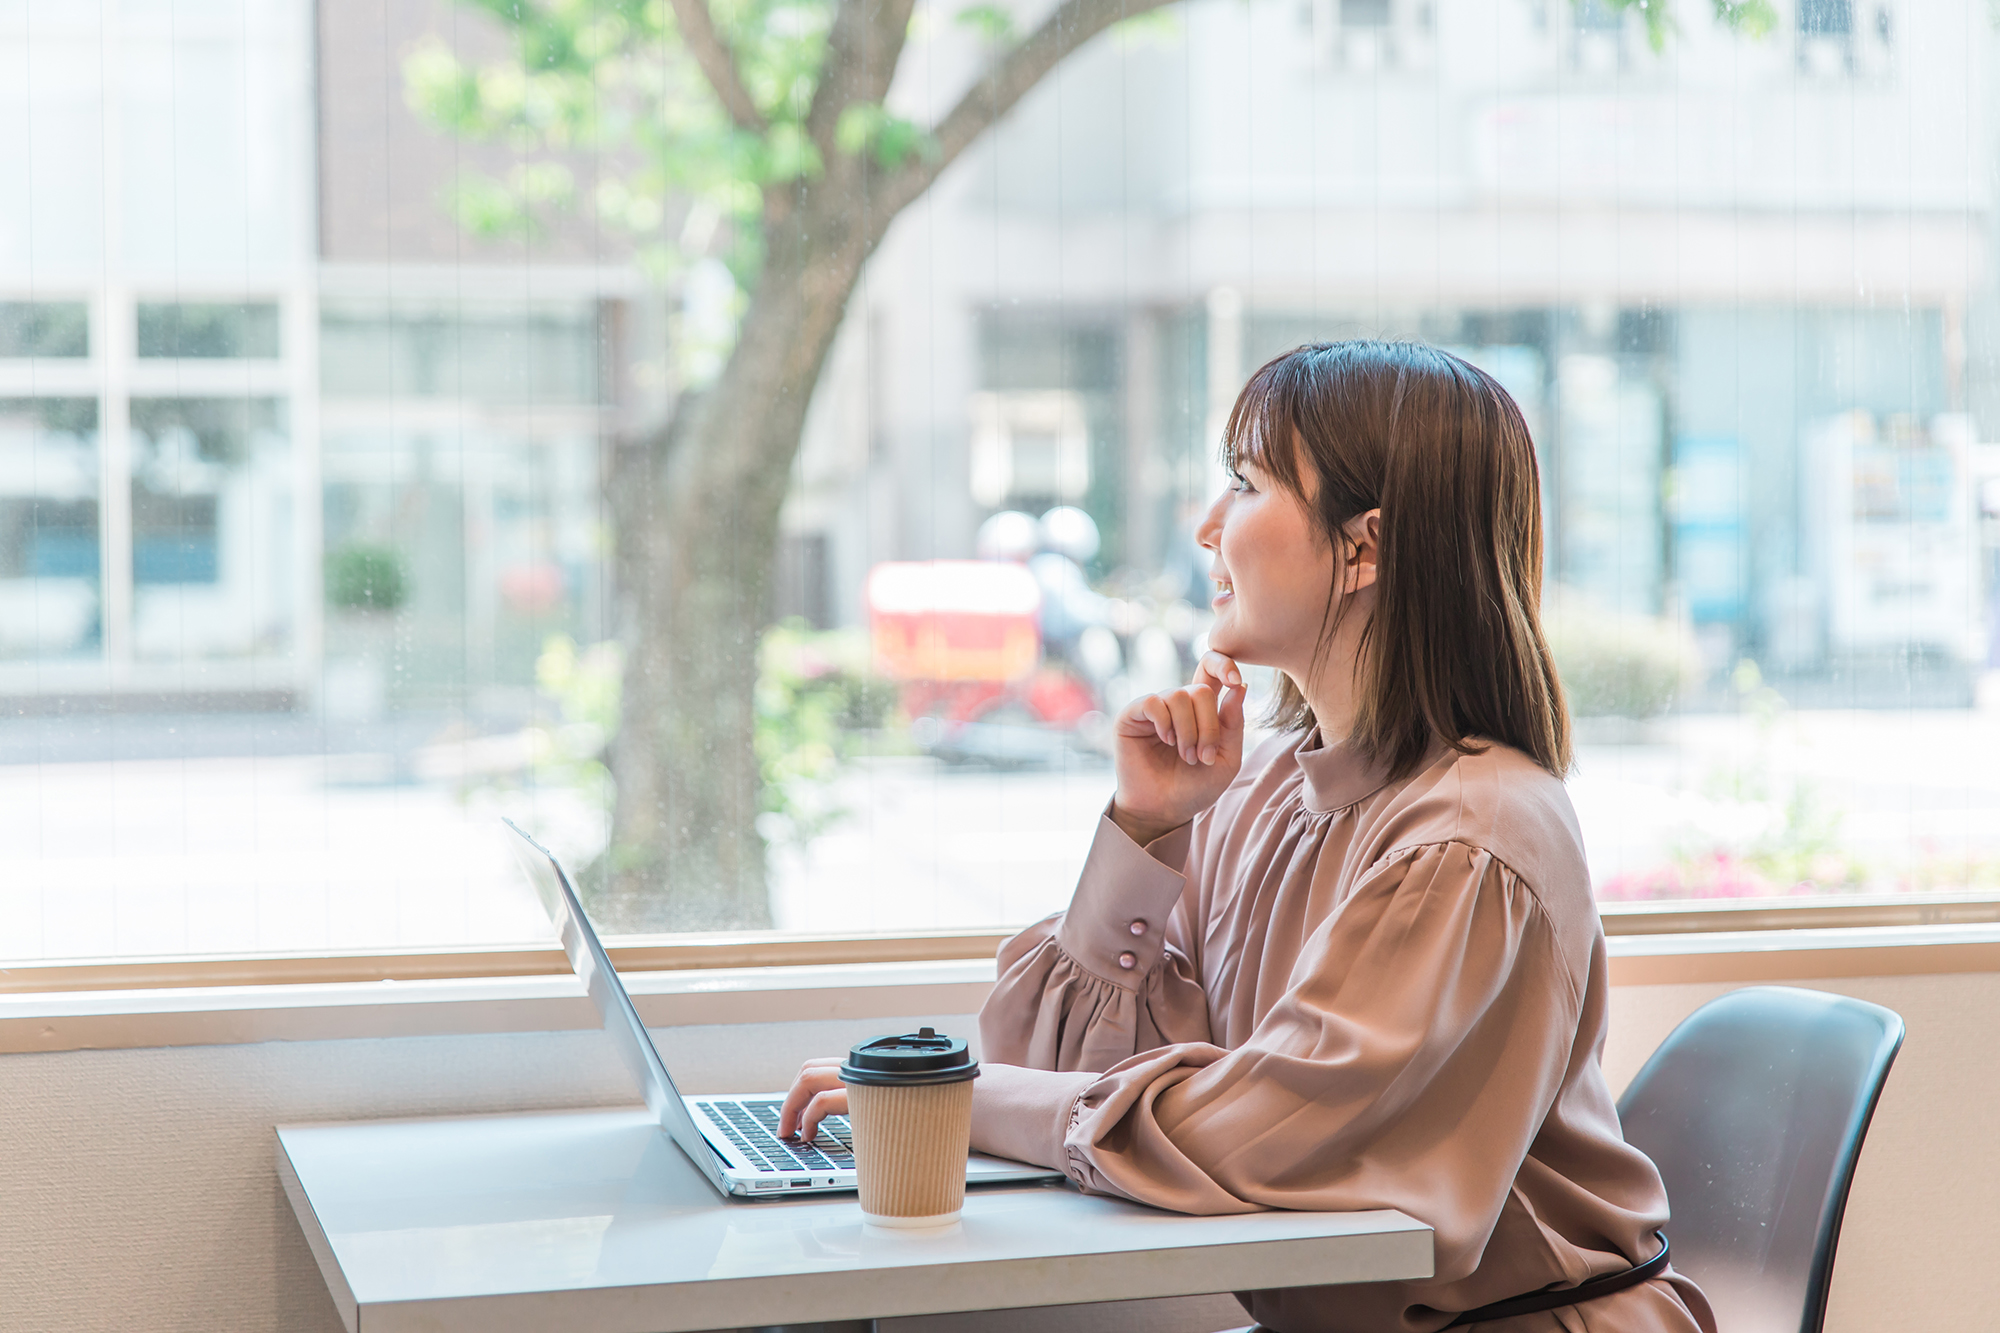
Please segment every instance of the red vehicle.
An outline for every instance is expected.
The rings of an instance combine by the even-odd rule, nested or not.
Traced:
[[[1044,663],[1038,620],[1042,593],[1026,566],[1007,561],[944,561],[880,563],[871,570],[865,590],[875,655],[883,671],[901,684],[904,709],[913,718],[933,717],[950,729],[967,724],[1011,722],[1068,730],[1097,707],[1089,687],[1062,668]]]

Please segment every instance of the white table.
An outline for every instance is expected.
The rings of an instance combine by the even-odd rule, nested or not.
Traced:
[[[1063,1184],[990,1187],[969,1194],[961,1223],[938,1233],[898,1233],[864,1225],[854,1195],[821,1195],[771,1202],[723,1202],[642,1109],[350,1123],[279,1128],[278,1164],[285,1188],[347,1327],[353,1333],[554,1333],[654,1333],[1212,1293],[1276,1286],[1418,1278],[1432,1273],[1432,1232],[1400,1213],[1265,1213],[1219,1218],[1188,1217],[1079,1193]]]

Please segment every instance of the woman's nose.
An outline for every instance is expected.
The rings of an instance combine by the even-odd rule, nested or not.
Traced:
[[[1218,495],[1197,527],[1195,535],[1199,545],[1207,549],[1217,549],[1224,516],[1231,493],[1226,487]]]

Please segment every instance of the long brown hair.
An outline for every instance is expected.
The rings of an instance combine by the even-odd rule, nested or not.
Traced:
[[[1312,511],[1317,536],[1333,546],[1337,564],[1312,668],[1317,670],[1347,604],[1334,596],[1352,548],[1342,526],[1370,509],[1381,509],[1375,608],[1361,639],[1358,710],[1349,743],[1396,778],[1411,774],[1439,740],[1464,754],[1479,752],[1475,737],[1511,745],[1560,778],[1571,765],[1570,723],[1559,679],[1539,622],[1543,548],[1538,469],[1531,437],[1518,406],[1493,377],[1448,352],[1411,342],[1352,341],[1305,345],[1271,360],[1252,376],[1231,412],[1222,443],[1230,463],[1249,457]],[[1286,729],[1313,725],[1313,714],[1297,683],[1284,676],[1270,721]]]

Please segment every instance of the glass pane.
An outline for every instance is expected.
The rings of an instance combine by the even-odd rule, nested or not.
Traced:
[[[0,301],[0,358],[78,358],[89,356],[88,308],[82,302],[42,302]]]
[[[131,566],[134,589],[132,640],[137,657],[190,662],[209,658],[275,656],[288,649],[293,627],[292,461],[281,401],[272,399],[138,398],[132,400]]]
[[[0,660],[57,660],[96,653],[101,646],[100,461],[97,402],[93,399],[0,399]]]
[[[322,391],[328,398],[453,398],[488,404],[596,404],[602,395],[598,377],[598,313],[593,307],[572,305],[536,308],[462,306],[426,312],[404,312],[358,305],[324,306],[320,323]]]
[[[273,358],[279,355],[279,307],[270,303],[140,303],[137,307],[136,354],[150,358]]]
[[[197,0],[110,7],[18,0],[0,31],[0,699],[0,912],[0,956],[434,945],[538,938],[543,923],[492,831],[508,811],[558,846],[615,929],[1011,927],[1064,905],[1113,785],[1106,721],[1137,697],[1185,681],[1206,639],[1213,588],[1194,528],[1223,484],[1216,446],[1236,395],[1262,362],[1312,340],[1407,337],[1490,371],[1523,410],[1541,466],[1546,620],[1581,742],[1569,788],[1604,902],[2000,893],[2000,787],[1984,757],[2000,723],[2000,304],[1992,222],[1995,31],[1979,3],[1632,6],[1600,0],[1453,6],[1422,0],[1186,0],[1094,36],[946,163],[929,132],[1018,33],[980,6],[915,22],[885,108],[855,107],[815,145],[771,80],[750,80],[776,127],[759,147],[730,131],[657,6],[620,6],[618,25],[570,31],[593,7]],[[811,86],[826,7],[813,0],[729,40]],[[865,164],[856,193],[820,214],[814,201]]]
[[[377,719],[402,710],[455,711],[469,699],[518,700],[552,635],[592,642],[604,637],[604,572],[592,539],[600,519],[597,442],[588,436],[486,432],[473,436],[400,435],[386,419],[376,430],[349,429],[325,441],[324,503],[327,688],[342,691],[328,706],[353,718]]]

